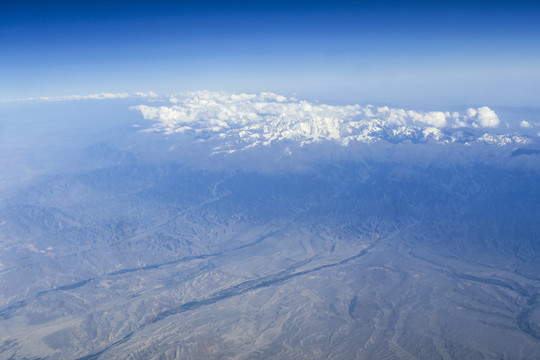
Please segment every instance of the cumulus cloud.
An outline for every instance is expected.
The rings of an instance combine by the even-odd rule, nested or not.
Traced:
[[[446,118],[446,114],[440,111],[430,112],[423,114],[418,113],[413,111],[409,111],[410,115],[414,122],[439,128],[445,127],[447,124]]]
[[[520,126],[523,128],[531,128],[532,126],[532,124],[527,121],[523,120],[522,122],[521,120]]]
[[[488,107],[484,106],[477,109],[478,113],[477,118],[478,124],[482,127],[497,127],[500,123],[500,121],[496,113]]]
[[[498,127],[500,123],[498,116],[493,110],[486,106],[475,109],[471,108],[467,109],[465,118],[460,122],[460,126],[467,126],[469,125],[475,127],[491,128]]]
[[[133,107],[147,120],[153,121],[154,125],[146,131],[162,132],[167,134],[182,133],[204,134],[204,139],[213,138],[228,141],[228,148],[233,142],[237,148],[247,148],[259,145],[266,145],[278,141],[294,141],[301,144],[326,141],[347,145],[354,141],[368,143],[386,140],[393,142],[428,142],[449,143],[458,141],[464,143],[477,141],[491,144],[497,142],[502,144],[524,142],[525,138],[507,136],[491,138],[489,136],[465,137],[451,130],[460,127],[496,127],[500,122],[496,113],[488,107],[472,108],[467,110],[465,114],[436,111],[425,112],[396,108],[353,105],[332,105],[309,102],[266,92],[257,94],[235,94],[220,92],[201,91],[176,94],[168,97],[166,103],[159,106],[146,104]]]

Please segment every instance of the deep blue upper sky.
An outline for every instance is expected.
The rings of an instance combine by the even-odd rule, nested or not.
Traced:
[[[85,94],[99,92],[152,91],[163,93],[190,90],[269,91],[328,101],[364,103],[369,102],[412,106],[485,105],[540,105],[540,5],[526,2],[488,1],[414,2],[400,1],[193,1],[189,2],[131,1],[19,1],[0,5],[0,99]]]

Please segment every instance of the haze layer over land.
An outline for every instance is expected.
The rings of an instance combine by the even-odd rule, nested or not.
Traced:
[[[386,106],[328,104],[269,93],[239,93],[200,91],[166,95],[151,93],[113,93],[22,100],[0,104],[3,122],[0,162],[0,358],[98,359],[147,358],[175,359],[256,358],[291,359],[414,359],[532,359],[540,357],[540,148],[538,140],[540,125],[538,111],[484,106],[427,110]]]

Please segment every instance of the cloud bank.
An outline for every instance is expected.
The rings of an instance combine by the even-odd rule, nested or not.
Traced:
[[[530,140],[526,137],[515,134],[502,135],[479,131],[499,127],[500,121],[496,113],[487,106],[468,109],[465,114],[438,111],[424,112],[397,108],[353,105],[340,106],[315,103],[270,93],[248,94],[236,94],[221,92],[200,91],[183,93],[169,97],[163,105],[140,105],[132,107],[146,119],[155,122],[148,131],[169,134],[184,133],[200,135],[204,138],[220,139],[226,142],[228,152],[260,145],[268,145],[274,142],[293,141],[302,144],[326,141],[335,142],[345,146],[353,142],[372,143],[384,140],[394,143],[404,142],[423,143],[430,142],[442,144],[458,142],[466,144],[477,142],[501,145],[516,144],[525,144]]]

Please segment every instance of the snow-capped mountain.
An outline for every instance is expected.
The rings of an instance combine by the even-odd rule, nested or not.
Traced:
[[[371,143],[386,141],[393,143],[434,143],[438,144],[459,143],[467,145],[474,143],[483,143],[492,145],[525,144],[532,142],[531,138],[516,133],[506,134],[495,133],[489,131],[499,126],[500,121],[496,113],[488,107],[470,108],[464,113],[435,111],[423,112],[385,107],[350,105],[343,106],[314,103],[271,93],[249,94],[233,94],[221,92],[202,91],[179,94],[169,97],[164,104],[138,105],[131,108],[140,112],[145,119],[155,122],[151,128],[144,130],[152,132],[195,134],[205,139],[222,139],[228,152],[283,141],[293,141],[302,144],[330,141],[346,146],[354,142]]]

